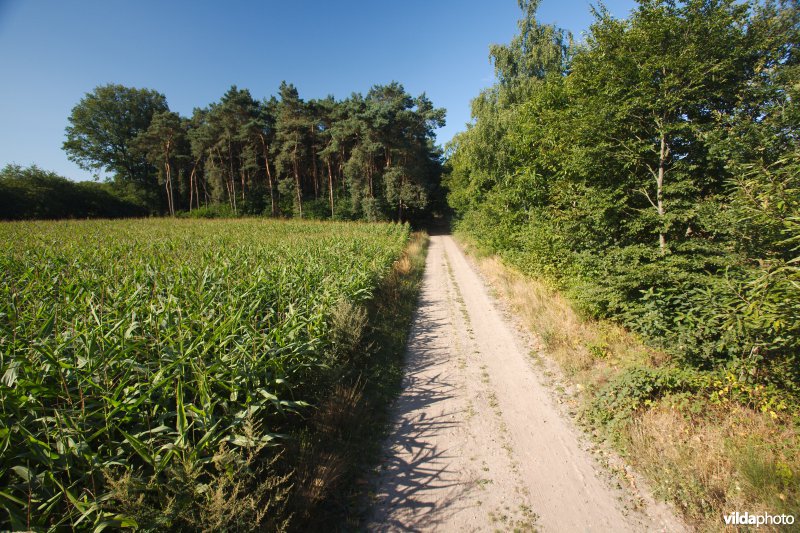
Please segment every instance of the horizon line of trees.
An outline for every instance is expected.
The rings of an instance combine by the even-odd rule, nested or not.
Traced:
[[[232,86],[218,101],[194,110],[190,118],[169,110],[165,96],[157,91],[114,84],[99,86],[83,97],[70,114],[63,147],[69,158],[84,169],[108,174],[103,190],[114,194],[128,217],[138,205],[141,214],[174,216],[182,211],[196,216],[229,215],[256,215],[346,219],[412,221],[421,219],[446,204],[440,185],[442,170],[442,151],[435,143],[435,129],[445,125],[445,109],[435,108],[425,94],[412,98],[398,82],[373,86],[365,96],[357,92],[342,101],[331,97],[303,101],[294,85],[282,82],[278,95],[256,101],[248,90]],[[55,190],[65,187],[50,174],[35,167],[24,169],[11,164],[4,170],[19,191],[29,181],[28,197],[40,191],[39,205],[53,195],[41,193],[44,181]],[[38,218],[36,212],[6,212],[2,218]],[[84,216],[86,210],[79,210],[66,216]]]
[[[89,181],[75,182],[53,172],[42,169],[35,165],[25,167],[15,164],[8,164],[0,170],[0,220],[91,218],[118,218],[146,216],[147,212],[144,207],[130,200],[120,197],[111,184]]]

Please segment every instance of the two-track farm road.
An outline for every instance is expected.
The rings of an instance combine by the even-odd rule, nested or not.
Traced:
[[[646,531],[679,530],[678,522],[663,509],[630,510],[620,489],[612,488],[570,421],[558,411],[537,370],[532,367],[527,346],[498,309],[483,282],[450,236],[433,236],[431,240],[422,290],[410,337],[403,389],[393,408],[394,427],[385,446],[383,467],[376,480],[377,495],[368,529],[382,531],[492,531],[531,530],[577,532]]]

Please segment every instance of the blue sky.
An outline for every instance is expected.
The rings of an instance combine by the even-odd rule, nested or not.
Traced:
[[[295,84],[304,100],[331,94],[341,99],[353,92],[365,92],[374,84],[400,81],[413,96],[425,91],[436,106],[447,108],[447,126],[438,131],[438,142],[445,143],[469,121],[469,100],[493,82],[493,70],[488,60],[488,45],[508,42],[515,33],[519,11],[516,0],[313,1],[250,1],[204,2],[196,1],[0,0],[0,166],[13,162],[26,166],[33,163],[73,179],[88,179],[92,176],[69,161],[61,148],[71,107],[96,86],[111,83],[155,89],[165,94],[171,109],[185,115],[218,99],[233,84],[249,89],[256,99],[275,94],[282,79]],[[592,21],[589,0],[542,0],[538,18],[572,30],[578,37]],[[635,5],[634,0],[606,0],[605,4],[615,16],[625,17]]]

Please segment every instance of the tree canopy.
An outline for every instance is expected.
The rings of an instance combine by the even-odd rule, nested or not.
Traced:
[[[200,213],[253,214],[323,218],[407,221],[424,216],[440,202],[441,152],[435,145],[435,129],[444,125],[445,110],[436,108],[424,94],[413,98],[398,82],[374,86],[366,96],[357,93],[339,102],[334,97],[304,101],[295,86],[283,81],[276,97],[257,101],[248,90],[232,86],[218,101],[194,110],[190,119],[169,110],[164,96],[151,90],[111,85],[96,88],[77,104],[70,115],[64,147],[70,157],[84,168],[106,172],[117,189],[135,197],[152,213],[173,213],[196,210]]]
[[[152,90],[131,88],[114,84],[97,87],[76,105],[68,118],[69,124],[66,129],[66,140],[62,146],[70,159],[86,170],[109,173],[121,187],[127,187],[140,193],[144,201],[151,204],[157,201],[156,191],[158,187],[153,166],[148,162],[143,152],[133,145],[137,136],[148,129],[155,114],[168,110],[165,95]]]
[[[499,81],[472,101],[473,124],[447,147],[449,197],[462,229],[525,270],[545,277],[565,290],[586,313],[615,318],[696,368],[739,367],[786,390],[800,392],[800,302],[797,247],[799,233],[797,176],[800,169],[798,102],[800,83],[800,8],[795,1],[742,2],[733,0],[642,0],[628,19],[616,19],[600,7],[584,43],[572,43],[564,30],[536,21],[537,2],[521,1],[520,33],[507,45],[494,45],[490,51]]]

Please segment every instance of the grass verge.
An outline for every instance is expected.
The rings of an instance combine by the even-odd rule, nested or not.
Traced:
[[[309,431],[297,442],[302,466],[295,476],[297,486],[289,506],[293,509],[292,531],[350,531],[362,528],[367,510],[368,472],[378,462],[382,443],[389,426],[389,406],[400,390],[405,349],[424,269],[428,238],[425,233],[413,233],[406,249],[365,309],[342,309],[334,319],[337,323],[335,329],[341,337],[349,358],[330,395],[315,413]]]
[[[483,274],[524,323],[540,340],[544,354],[558,365],[563,375],[563,387],[579,407],[579,422],[597,438],[614,447],[628,464],[646,477],[656,497],[672,502],[680,511],[689,525],[701,531],[725,531],[723,515],[736,511],[754,514],[791,514],[800,523],[800,431],[792,414],[749,408],[726,399],[737,385],[736,375],[690,387],[698,378],[694,375],[685,376],[673,366],[669,356],[645,345],[634,335],[614,323],[587,319],[579,315],[565,298],[541,282],[523,275],[493,255],[486,255],[468,236],[458,235],[459,242],[476,260]]]

